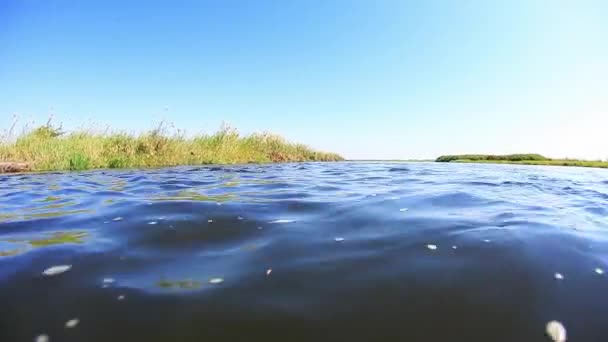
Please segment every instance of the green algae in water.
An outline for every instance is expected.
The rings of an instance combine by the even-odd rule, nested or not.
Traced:
[[[24,253],[32,249],[56,245],[71,244],[83,244],[85,239],[89,234],[83,231],[75,231],[73,232],[56,232],[49,234],[45,237],[36,237],[29,239],[10,239],[0,240],[2,242],[21,245],[20,248],[5,250],[0,250],[0,257],[12,256]]]
[[[122,180],[118,181],[116,181],[112,183],[112,184],[109,188],[109,190],[113,191],[120,192],[124,191],[125,185],[126,187],[126,182]]]
[[[201,287],[201,282],[199,281],[189,279],[179,280],[170,280],[163,278],[156,283],[158,287],[165,289],[195,289]]]
[[[89,233],[81,231],[75,232],[61,232],[53,233],[50,237],[42,239],[37,239],[29,240],[29,244],[33,247],[40,247],[52,245],[63,244],[80,244],[84,243],[83,239],[87,237]]]
[[[51,203],[40,207],[34,207],[25,209],[25,211],[33,211],[49,209],[58,209],[76,205],[78,204],[77,202],[73,200],[68,200],[70,201],[66,201],[59,203],[53,203],[49,201],[42,201],[40,202]]]
[[[74,201],[69,201],[62,203],[55,203],[40,207],[36,208],[27,208],[22,210],[22,212],[18,212],[9,214],[0,214],[0,222],[6,222],[19,219],[26,220],[41,218],[49,218],[65,216],[84,213],[92,213],[95,211],[90,209],[70,210],[57,211],[45,212],[31,212],[34,211],[40,211],[52,209],[58,209],[78,204]]]
[[[4,251],[0,250],[0,257],[4,257],[13,256],[24,253],[25,251],[25,249],[14,249],[10,250],[6,250]]]
[[[0,222],[9,221],[12,219],[16,218],[19,215],[11,214],[0,214]]]
[[[204,195],[194,191],[180,191],[177,195],[173,196],[157,197],[150,199],[156,201],[173,201],[188,200],[197,201],[220,202],[226,202],[231,201],[236,199],[236,195],[232,194]]]
[[[84,210],[61,211],[57,212],[39,213],[31,214],[27,214],[23,216],[25,219],[42,218],[47,218],[65,216],[75,214],[87,213],[91,213],[95,211],[91,210],[86,210],[82,209]]]
[[[174,286],[174,282],[168,280],[162,279],[157,282],[157,286],[161,287],[162,288],[172,288]]]
[[[60,200],[61,198],[54,196],[47,196],[46,198],[41,200],[37,200],[36,202],[52,202]]]

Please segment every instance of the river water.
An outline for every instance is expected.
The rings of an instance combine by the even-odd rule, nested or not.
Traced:
[[[344,162],[211,167],[181,167],[164,169],[11,175],[0,175],[0,341],[344,341],[552,341],[545,333],[546,322],[557,320],[566,328],[569,341],[608,341],[608,170],[558,167],[424,163],[356,163]]]

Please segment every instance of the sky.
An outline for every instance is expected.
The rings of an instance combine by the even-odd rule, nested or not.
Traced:
[[[16,116],[19,126],[31,121],[45,123],[50,114],[68,130],[104,126],[135,133],[149,129],[164,119],[191,134],[214,131],[225,121],[245,133],[269,131],[322,150],[337,152],[350,159],[425,159],[454,153],[540,153],[552,157],[608,159],[608,0],[417,1],[395,0],[290,0],[144,1],[0,0],[0,130],[9,128]]]

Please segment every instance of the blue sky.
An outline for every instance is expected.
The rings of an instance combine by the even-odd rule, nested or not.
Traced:
[[[491,153],[536,152],[556,157],[608,158],[608,1],[515,0],[511,1],[300,0],[250,1],[219,0],[209,1],[108,1],[4,0],[0,2],[0,128],[8,128],[16,113],[21,123],[33,120],[43,124],[51,111],[68,129],[93,125],[108,125],[115,129],[138,132],[165,118],[191,133],[214,131],[224,120],[244,132],[271,131],[321,149],[338,152],[349,158],[430,158],[449,153]]]

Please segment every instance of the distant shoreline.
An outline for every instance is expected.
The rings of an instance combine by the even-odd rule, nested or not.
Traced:
[[[178,133],[172,134],[161,124],[155,129],[137,136],[124,133],[96,133],[81,131],[65,134],[60,128],[47,124],[22,134],[12,141],[0,141],[0,174],[21,172],[64,171],[80,171],[96,169],[113,169],[146,168],[193,165],[264,163],[324,161],[341,161],[345,159],[336,153],[328,153],[315,150],[305,145],[289,142],[277,135],[266,133],[259,133],[243,136],[236,129],[226,126],[212,134],[206,134],[188,138]]]
[[[608,168],[608,161],[595,161],[571,159],[551,159],[538,154],[522,154],[500,155],[481,155],[470,154],[466,155],[447,155],[438,157],[435,161],[438,162],[475,163],[507,164],[526,165],[557,166],[589,167],[596,168]]]
[[[435,159],[424,159],[420,160],[410,159],[394,159],[390,160],[372,159],[349,159],[348,162],[375,162],[380,163],[384,162],[407,163],[433,163],[437,162],[468,163],[493,164],[528,165],[553,166],[585,167],[594,168],[608,168],[608,161],[597,161],[573,159],[555,159],[547,158],[541,155],[535,154],[499,155],[475,155],[470,154],[466,155],[451,155],[441,156]]]
[[[540,162],[542,161],[490,161],[468,160],[458,160],[453,162],[458,163],[469,163],[492,164],[498,164],[521,165],[528,165],[551,166],[561,166],[576,167],[599,168],[608,168],[608,162],[601,161],[597,161],[577,160],[570,159],[564,160],[556,159],[554,160],[546,161]]]

